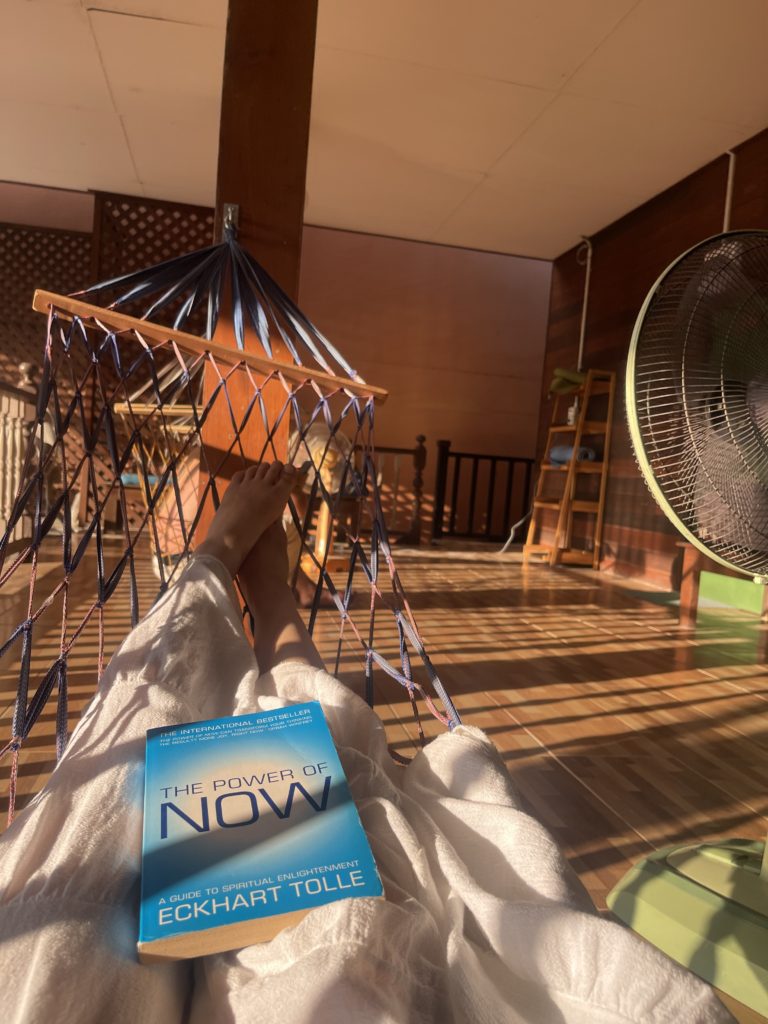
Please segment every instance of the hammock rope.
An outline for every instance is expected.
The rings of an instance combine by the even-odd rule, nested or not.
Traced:
[[[141,569],[152,558],[159,576],[156,598],[174,584],[200,536],[204,509],[219,506],[222,472],[278,456],[276,437],[290,425],[310,484],[303,511],[292,497],[287,510],[300,539],[298,566],[313,567],[317,582],[307,627],[316,630],[323,590],[330,594],[339,617],[333,674],[350,651],[360,659],[366,701],[374,705],[376,669],[401,685],[408,694],[421,743],[425,741],[418,703],[450,729],[461,722],[428,656],[395,564],[374,465],[374,399],[357,373],[256,262],[238,244],[230,228],[223,243],[87,289],[77,297],[99,300],[103,315],[82,316],[51,305],[35,418],[24,461],[21,486],[0,543],[0,589],[27,585],[26,613],[0,645],[0,666],[6,672],[19,662],[10,736],[0,750],[0,759],[9,759],[9,821],[14,817],[21,750],[55,694],[56,757],[66,750],[70,693],[69,662],[74,648],[96,629],[95,678],[103,674],[108,607],[126,577],[132,627],[148,608],[140,583]],[[177,331],[201,322],[210,336],[221,315],[223,293],[231,296],[233,325],[239,348],[253,331],[269,359],[277,336],[294,360],[292,372],[278,363],[262,376],[236,351],[224,363],[208,349],[186,351],[178,337],[158,335],[157,316]],[[332,524],[344,524],[342,506],[351,502],[366,510],[370,526],[363,531],[361,514],[346,530],[344,581],[329,570],[329,544],[319,553],[310,540],[314,505],[326,503]],[[206,425],[212,416],[225,416],[231,428],[226,444],[215,451],[206,444]],[[139,300],[153,324],[115,327],[109,311],[136,311]],[[395,662],[384,649],[381,615],[391,620],[397,651]],[[106,535],[109,508],[120,509],[119,551]],[[60,609],[55,651],[51,651],[47,621]],[[27,524],[20,551],[11,542],[18,524]],[[249,451],[256,428],[262,441],[260,452]],[[326,437],[324,448],[311,443],[319,429]],[[367,590],[366,622],[361,621],[362,593]],[[324,383],[311,374],[312,368],[323,370]],[[295,374],[296,367],[306,367],[307,377]],[[92,596],[75,600],[71,591]],[[328,474],[331,461],[341,472]]]

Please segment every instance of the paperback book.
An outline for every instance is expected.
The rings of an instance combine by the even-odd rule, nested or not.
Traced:
[[[140,961],[151,962],[205,955],[268,940],[285,927],[296,923],[313,908],[340,899],[382,896],[382,884],[319,702],[309,702],[271,711],[154,729],[147,732],[139,949]]]

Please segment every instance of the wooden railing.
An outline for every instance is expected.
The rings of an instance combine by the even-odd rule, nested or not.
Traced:
[[[446,535],[492,541],[506,540],[512,525],[525,515],[530,506],[533,459],[502,455],[450,451],[451,441],[442,440],[437,442],[437,462],[432,535],[433,542]]]
[[[34,420],[36,395],[30,376],[31,364],[23,363],[20,367],[20,381],[15,385],[0,380],[0,536],[4,535],[16,496],[21,486],[25,457],[31,426]],[[15,546],[31,536],[31,523],[25,517],[17,523],[9,540],[10,544]]]
[[[423,474],[427,458],[424,435],[418,435],[414,448],[386,446],[377,446],[374,453],[374,466],[384,514],[390,533],[398,544],[420,545],[422,534]]]

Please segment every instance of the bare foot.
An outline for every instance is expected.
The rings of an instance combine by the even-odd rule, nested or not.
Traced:
[[[317,587],[317,583],[311,579],[303,569],[299,568],[294,589],[297,602],[301,608],[307,609],[313,606]],[[319,608],[331,608],[335,607],[335,603],[330,593],[325,588],[320,595]]]
[[[222,562],[233,577],[237,574],[246,557],[262,535],[280,516],[295,481],[296,470],[277,461],[271,464],[261,463],[233,476],[214,517],[205,540],[197,549],[199,553],[212,555]]]

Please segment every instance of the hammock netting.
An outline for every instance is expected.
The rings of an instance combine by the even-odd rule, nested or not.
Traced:
[[[288,437],[291,460],[306,472],[303,495],[289,501],[286,520],[301,545],[293,577],[302,565],[316,584],[308,619],[310,634],[315,629],[323,592],[330,594],[338,614],[334,674],[343,662],[358,664],[365,698],[374,704],[374,672],[381,672],[406,688],[423,742],[419,705],[451,728],[460,720],[426,653],[393,560],[373,459],[375,393],[227,230],[224,242],[78,293],[74,302],[50,296],[42,377],[19,490],[0,545],[0,595],[12,609],[22,598],[27,612],[19,622],[6,621],[0,661],[5,680],[18,679],[10,731],[0,751],[9,771],[9,819],[13,818],[22,752],[35,744],[35,724],[55,716],[57,757],[65,750],[73,695],[81,704],[103,672],[105,656],[178,577],[218,504],[226,478],[256,461],[285,458]],[[206,344],[223,315],[231,324],[238,349]],[[323,503],[327,521],[343,543],[335,548],[318,531]],[[78,650],[76,671],[69,666]]]

